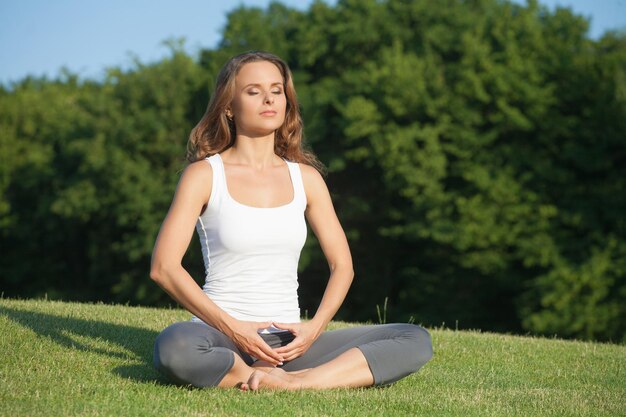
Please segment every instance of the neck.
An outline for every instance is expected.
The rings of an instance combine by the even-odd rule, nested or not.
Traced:
[[[226,154],[229,163],[232,163],[251,166],[256,169],[263,169],[277,164],[277,156],[274,152],[274,132],[270,135],[265,137],[257,137],[253,138],[245,136],[238,135],[234,143],[229,149],[222,153],[222,155]]]

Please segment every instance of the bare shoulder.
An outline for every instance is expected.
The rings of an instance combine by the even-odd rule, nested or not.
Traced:
[[[299,163],[306,195],[309,202],[310,203],[314,202],[328,195],[328,190],[324,179],[318,170],[312,166],[304,163]]]
[[[193,162],[186,166],[183,172],[187,172],[193,175],[199,175],[212,176],[212,167],[207,159],[204,159]]]
[[[301,171],[304,184],[306,188],[312,188],[319,187],[321,184],[325,185],[325,182],[322,176],[317,169],[310,165],[302,163],[298,163]]]
[[[185,167],[181,176],[182,177],[194,182],[212,180],[213,172],[211,164],[205,159],[191,163]]]
[[[199,199],[205,204],[209,199],[212,187],[213,170],[210,163],[205,159],[188,164],[183,171],[179,180],[178,191],[188,195],[195,195],[195,199]]]

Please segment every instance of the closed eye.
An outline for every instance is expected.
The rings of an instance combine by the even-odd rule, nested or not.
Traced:
[[[278,95],[282,94],[282,90],[276,90],[272,92],[273,94]],[[259,93],[254,91],[250,91],[249,93],[248,91],[248,95],[253,96],[259,94]]]

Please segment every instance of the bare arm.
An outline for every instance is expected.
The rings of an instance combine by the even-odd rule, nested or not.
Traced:
[[[311,321],[317,323],[323,330],[337,312],[344,300],[354,277],[352,259],[346,235],[338,219],[327,187],[322,177],[316,169],[306,165],[304,178],[307,194],[308,205],[305,214],[310,225],[318,240],[329,265],[330,273],[329,280],[319,307],[315,315]]]
[[[268,327],[270,323],[254,323],[238,321],[225,312],[209,299],[182,265],[182,259],[189,245],[197,219],[203,207],[209,200],[212,182],[212,170],[209,163],[203,160],[190,164],[184,171],[179,181],[173,201],[159,232],[152,255],[150,277],[182,306],[202,320],[218,329],[227,335],[243,350],[271,363],[279,363],[282,359],[256,333],[257,328]]]
[[[190,275],[182,266],[182,259],[189,245],[197,218],[211,191],[212,170],[204,160],[187,167],[180,178],[173,201],[158,234],[152,256],[150,277],[181,305],[189,311],[207,323],[221,330],[228,324],[229,317],[206,296]]]
[[[319,242],[330,268],[330,276],[323,297],[315,315],[308,323],[300,324],[294,324],[276,323],[277,327],[290,330],[296,337],[291,343],[275,350],[287,360],[291,360],[303,354],[324,330],[343,302],[351,284],[354,275],[350,250],[345,234],[336,214],[327,186],[318,171],[308,165],[300,164],[308,203],[305,213],[308,221]]]

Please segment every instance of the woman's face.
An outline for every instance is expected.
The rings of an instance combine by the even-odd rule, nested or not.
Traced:
[[[262,136],[269,135],[284,123],[286,108],[286,99],[282,76],[277,66],[266,60],[244,64],[235,78],[235,92],[231,107],[238,134],[253,136]]]

